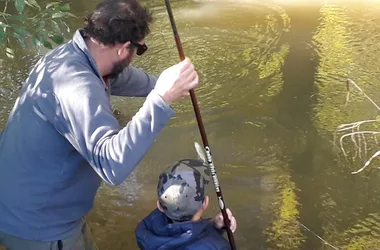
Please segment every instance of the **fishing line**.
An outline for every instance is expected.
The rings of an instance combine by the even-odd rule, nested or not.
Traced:
[[[339,250],[340,249],[336,247],[331,244],[318,235],[308,228],[303,224],[299,222],[297,223],[301,226],[306,230],[310,232],[320,240],[324,243],[324,244],[329,246],[335,250]]]

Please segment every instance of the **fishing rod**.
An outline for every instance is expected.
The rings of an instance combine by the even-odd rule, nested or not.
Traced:
[[[214,185],[218,201],[223,217],[228,237],[232,250],[236,249],[234,238],[232,232],[230,228],[230,221],[227,214],[226,209],[225,203],[223,197],[222,192],[216,173],[215,166],[214,166],[210,148],[203,123],[198,104],[195,93],[193,89],[189,90],[194,110],[200,132],[202,140],[206,154],[207,159]],[[185,60],[185,56],[183,50],[180,38],[177,29],[173,14],[169,0],[165,0],[165,2],[170,21],[179,55],[181,61]]]

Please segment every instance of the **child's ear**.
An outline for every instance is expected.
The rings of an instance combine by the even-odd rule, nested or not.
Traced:
[[[207,196],[206,195],[202,206],[193,217],[192,220],[194,222],[200,220],[203,213],[207,208],[209,203],[209,197]]]
[[[164,212],[164,210],[161,206],[159,201],[157,199],[157,207],[163,214]]]

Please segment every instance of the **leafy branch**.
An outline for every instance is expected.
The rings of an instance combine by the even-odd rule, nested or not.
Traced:
[[[32,47],[36,50],[39,51],[42,46],[49,49],[53,49],[53,44],[60,44],[64,42],[64,31],[70,32],[70,28],[66,23],[67,18],[76,18],[76,16],[70,13],[70,5],[67,3],[51,2],[43,8],[40,6],[36,0],[5,0],[4,9],[0,13],[0,46],[5,46],[5,54],[12,59],[14,56],[14,39],[23,49]],[[15,7],[13,13],[12,12],[11,7]]]

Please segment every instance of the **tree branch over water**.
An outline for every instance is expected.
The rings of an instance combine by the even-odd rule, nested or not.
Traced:
[[[52,49],[54,44],[60,44],[64,42],[63,30],[64,31],[70,32],[70,29],[66,23],[66,19],[76,17],[70,13],[70,6],[68,3],[52,2],[43,7],[35,0],[4,0],[4,10],[0,12],[0,46],[5,48],[4,50],[6,55],[11,58],[14,58],[15,45],[20,45],[24,50],[31,47],[38,51],[43,47],[50,49]]]

